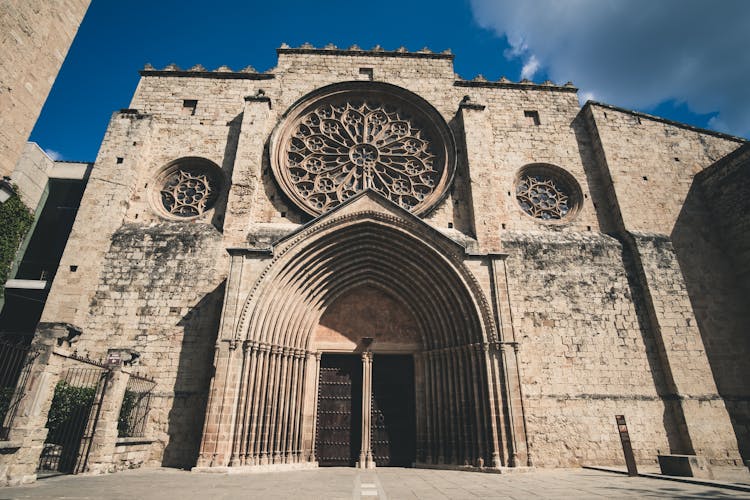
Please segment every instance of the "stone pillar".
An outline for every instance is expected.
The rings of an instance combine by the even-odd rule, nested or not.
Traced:
[[[642,288],[651,328],[664,372],[667,388],[671,394],[663,394],[665,405],[673,413],[675,429],[681,438],[680,448],[673,447],[670,451],[676,454],[701,455],[709,459],[711,465],[728,465],[733,466],[742,464],[734,431],[724,401],[718,393],[680,268],[671,243],[667,238],[656,235],[630,232],[624,239],[635,260],[635,272]]]
[[[243,357],[241,364],[240,384],[238,389],[236,410],[233,419],[234,435],[232,443],[232,451],[229,466],[238,466],[242,465],[241,452],[242,444],[245,440],[245,418],[248,401],[246,395],[248,380],[251,375],[249,367],[249,361],[252,353],[251,344],[246,341],[242,343]]]
[[[104,394],[99,411],[99,416],[93,436],[86,469],[84,472],[103,473],[117,471],[113,461],[118,435],[118,424],[120,412],[130,374],[122,370],[122,366],[114,366],[104,386]]]
[[[247,245],[248,220],[253,220],[252,213],[254,205],[253,201],[259,185],[262,189],[262,169],[264,145],[268,135],[272,117],[271,106],[271,101],[268,96],[259,93],[253,96],[246,96],[242,115],[239,134],[229,193],[224,225],[224,233],[225,241],[230,245]]]
[[[359,458],[358,467],[367,469],[374,468],[376,464],[373,460],[371,446],[371,413],[372,391],[372,352],[368,351],[362,354],[363,375],[362,378],[362,424],[361,433],[362,435],[360,457]]]
[[[237,365],[237,357],[242,362],[242,354],[237,352],[238,342],[231,340],[221,340],[217,342],[215,358],[215,374],[212,380],[198,463],[194,470],[200,470],[205,467],[227,466],[231,457],[236,407],[238,381],[240,369]]]
[[[24,484],[36,481],[36,470],[48,431],[46,424],[56,385],[59,381],[65,359],[62,355],[69,354],[69,341],[81,331],[66,323],[40,323],[31,348],[38,353],[29,366],[29,374],[9,432],[8,441],[3,442],[5,446],[0,456],[0,486]]]
[[[508,447],[510,453],[508,466],[515,467],[525,465],[531,465],[526,436],[526,424],[518,356],[518,344],[516,340],[507,279],[505,254],[490,254],[490,281],[492,289],[493,305],[498,332],[501,369],[500,375],[503,379],[503,387],[506,401],[504,405],[507,411]]]
[[[483,342],[482,347],[486,373],[486,380],[487,384],[486,391],[489,403],[488,407],[489,429],[491,460],[490,466],[494,468],[498,468],[502,466],[500,441],[502,428],[501,402],[500,391],[498,385],[500,383],[497,371],[497,357],[491,345]]]
[[[307,456],[307,460],[312,463],[316,461],[315,456],[316,452],[315,447],[317,415],[318,393],[321,353],[319,352],[307,352],[307,358],[305,380],[305,393],[303,397],[304,401],[303,428],[304,439],[302,444],[303,452],[303,456]],[[309,454],[305,455],[305,450],[309,450]]]
[[[473,214],[478,214],[475,218],[474,229],[479,246],[484,251],[497,251],[501,246],[500,233],[496,217],[483,217],[479,214],[497,214],[505,211],[503,197],[498,197],[498,187],[503,185],[500,179],[500,169],[494,164],[495,160],[489,152],[493,151],[494,139],[488,113],[484,105],[469,100],[462,101],[459,111],[460,122],[463,130],[463,140],[471,191],[472,208]]]

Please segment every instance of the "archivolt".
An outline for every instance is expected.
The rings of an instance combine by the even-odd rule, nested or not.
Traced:
[[[314,461],[314,419],[305,417],[314,413],[314,387],[318,375],[311,344],[313,332],[326,308],[349,289],[364,285],[375,286],[404,302],[418,323],[423,351],[415,353],[415,372],[418,403],[416,456],[419,463],[499,464],[499,444],[497,431],[500,427],[498,405],[497,364],[489,347],[496,339],[490,310],[477,282],[461,261],[461,248],[420,221],[374,211],[361,211],[321,220],[276,246],[276,256],[263,272],[245,304],[235,338],[246,340],[235,397],[238,404],[233,422],[231,465],[254,465]]]
[[[236,337],[269,345],[305,350],[309,350],[312,333],[327,305],[349,289],[368,283],[389,291],[406,302],[407,307],[413,311],[424,335],[422,345],[428,350],[492,341],[495,337],[495,328],[488,304],[474,277],[460,261],[456,248],[449,242],[435,242],[435,235],[424,235],[425,231],[433,231],[420,223],[410,224],[402,219],[377,212],[346,215],[309,228],[277,248],[276,257],[263,273],[244,306]]]

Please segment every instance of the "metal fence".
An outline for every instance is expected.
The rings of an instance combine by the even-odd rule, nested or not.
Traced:
[[[138,374],[133,374],[129,379],[126,388],[118,420],[118,437],[144,437],[147,420],[150,407],[152,391],[155,385],[153,380]]]
[[[49,430],[39,462],[38,471],[42,473],[54,472],[75,474],[86,470],[89,452],[101,409],[101,403],[104,397],[110,370],[100,362],[76,357],[70,358],[82,364],[66,368],[56,387],[48,418],[47,426]]]
[[[32,363],[38,353],[29,346],[28,337],[20,336],[8,336],[2,335],[0,339],[0,440],[7,440],[19,404],[24,395],[29,376]]]

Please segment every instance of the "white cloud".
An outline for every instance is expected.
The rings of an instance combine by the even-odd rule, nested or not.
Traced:
[[[59,152],[51,149],[45,149],[44,152],[46,153],[48,157],[54,161],[58,161],[63,159],[63,155]]]
[[[533,79],[534,75],[538,70],[540,65],[538,59],[532,54],[527,60],[523,66],[521,73],[521,79]]]
[[[584,103],[590,100],[597,100],[595,94],[589,91],[581,91],[583,92],[579,92],[579,99],[581,103]]]
[[[647,108],[668,100],[686,103],[694,113],[720,113],[710,124],[720,130],[750,137],[750,94],[747,90],[747,82],[750,77],[750,34],[750,0],[724,0],[720,2],[696,0],[525,0],[521,2],[505,0],[471,0],[474,16],[480,25],[506,37],[511,47],[504,55],[507,59],[518,58],[524,61],[522,73],[534,74],[543,68],[552,80],[559,82],[571,80],[580,88],[583,95],[596,95],[598,100],[631,108]]]

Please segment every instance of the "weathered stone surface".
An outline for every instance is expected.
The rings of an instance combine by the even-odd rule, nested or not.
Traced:
[[[21,155],[29,136],[91,0],[65,0],[54,2],[39,0],[9,0],[0,5],[0,30],[4,35],[0,40],[0,77],[3,87],[0,98],[0,177],[10,175]]]
[[[725,285],[729,270],[713,263],[736,226],[727,222],[715,236],[702,232],[710,210],[691,207],[694,175],[742,144],[741,140],[598,104],[579,107],[574,87],[456,80],[448,54],[281,48],[277,67],[267,73],[165,69],[146,69],[129,108],[112,116],[42,320],[67,321],[83,328],[77,350],[97,357],[116,347],[141,352],[141,367],[157,381],[146,436],[154,442],[130,447],[110,441],[104,471],[155,463],[175,466],[291,468],[313,466],[319,358],[331,352],[381,355],[414,354],[417,444],[414,461],[425,466],[478,467],[620,464],[623,459],[613,416],[626,414],[638,462],[655,464],[658,453],[696,453],[715,465],[739,464],[737,440],[747,449],[746,390],[742,385],[741,295]],[[270,149],[292,105],[318,88],[371,75],[373,80],[396,85],[425,99],[453,131],[457,143],[454,181],[435,208],[418,218],[370,189],[316,218],[293,204],[273,178]],[[203,214],[179,219],[158,210],[161,186],[155,183],[164,167],[198,156],[223,179],[220,195]],[[525,213],[515,196],[520,171],[531,164],[543,173],[563,170],[576,185],[562,219],[540,220]],[[704,197],[729,221],[742,192],[723,188],[722,167],[743,173],[744,156],[725,167],[718,163],[703,181]],[[731,246],[733,257],[746,264],[744,245]],[[714,325],[716,312],[729,312],[737,319]]]
[[[662,474],[673,476],[693,477],[707,479],[714,479],[709,465],[704,457],[692,455],[659,455],[658,458],[660,468]]]

